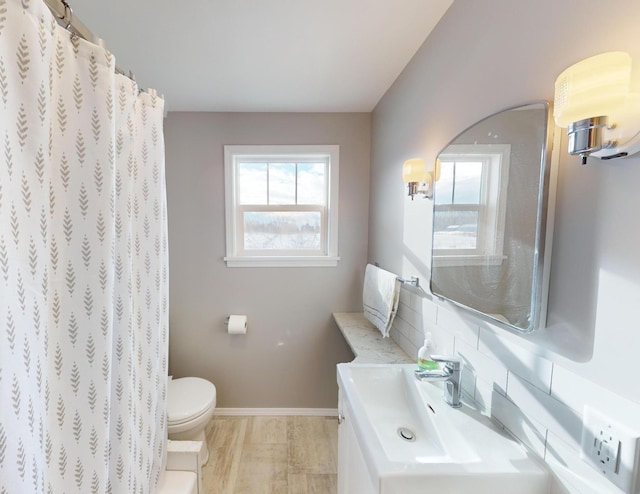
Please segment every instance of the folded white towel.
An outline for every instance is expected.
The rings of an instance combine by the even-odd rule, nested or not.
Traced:
[[[400,282],[395,274],[388,272],[370,264],[367,264],[365,272],[363,294],[363,305],[365,317],[379,329],[383,337],[388,337],[391,326],[396,313],[399,299],[400,289]]]

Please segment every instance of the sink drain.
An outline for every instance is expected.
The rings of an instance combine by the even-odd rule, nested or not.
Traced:
[[[397,432],[400,437],[405,440],[410,442],[415,441],[415,434],[409,429],[404,427],[400,427]]]

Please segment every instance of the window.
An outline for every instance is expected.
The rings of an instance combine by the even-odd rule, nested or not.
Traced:
[[[337,266],[338,197],[339,146],[327,146],[225,146],[225,190],[227,255],[224,259],[229,267],[283,266]]]
[[[442,266],[500,264],[504,260],[503,251],[510,145],[461,145],[448,146],[447,153],[440,155],[440,178],[437,184],[435,195],[434,234],[433,238],[434,264]]]

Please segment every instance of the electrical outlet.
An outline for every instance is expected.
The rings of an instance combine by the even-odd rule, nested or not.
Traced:
[[[581,457],[587,461],[613,483],[628,494],[637,494],[639,486],[638,464],[640,444],[640,436],[638,432],[633,432],[609,419],[601,413],[585,405],[583,420],[582,445]]]
[[[590,446],[589,456],[599,469],[606,475],[619,474],[620,470],[620,441],[614,436],[610,426],[605,428],[601,427],[596,428],[594,432],[595,437]]]

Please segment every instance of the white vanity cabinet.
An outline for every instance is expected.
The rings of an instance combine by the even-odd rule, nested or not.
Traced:
[[[356,436],[352,419],[352,412],[342,392],[340,390],[338,404],[338,417],[339,421],[338,434],[338,470],[337,479],[338,487],[337,494],[376,494],[380,491],[373,482],[364,458],[361,447]]]

